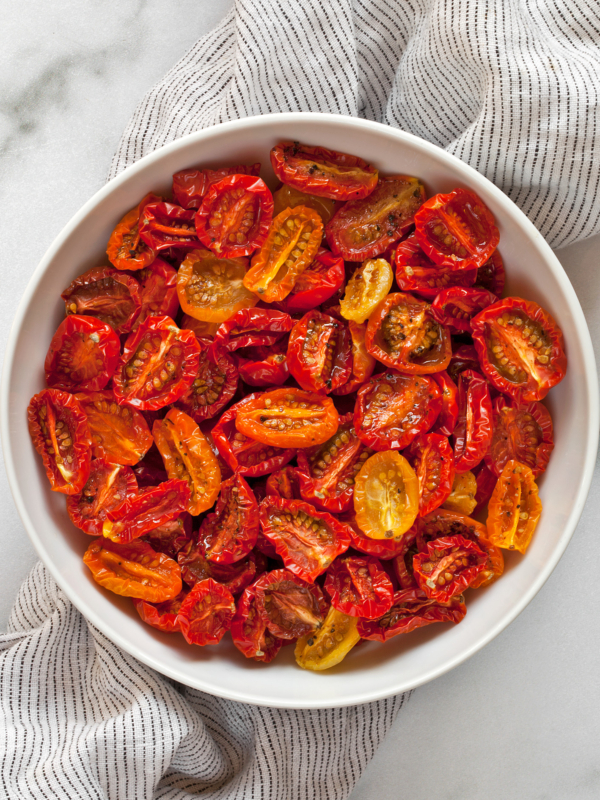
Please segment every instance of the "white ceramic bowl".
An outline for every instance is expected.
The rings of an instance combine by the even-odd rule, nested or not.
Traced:
[[[230,699],[268,706],[314,708],[363,703],[402,692],[435,678],[468,658],[502,631],[531,600],[555,567],[576,526],[589,488],[597,445],[598,419],[598,389],[591,341],[579,302],[562,267],[533,225],[501,191],[470,167],[440,149],[413,136],[373,122],[326,114],[281,114],[238,120],[187,136],[142,159],[98,192],[65,227],[36,269],[16,314],[5,362],[2,387],[2,437],[9,480],[21,518],[38,553],[68,597],[88,619],[118,645],[152,668],[185,684]],[[479,194],[494,214],[501,233],[500,248],[508,274],[507,292],[535,300],[552,313],[564,332],[569,362],[566,378],[546,399],[554,420],[556,447],[540,488],[544,513],[526,556],[509,555],[505,575],[489,589],[468,593],[468,614],[460,625],[437,624],[384,644],[366,643],[350,653],[342,664],[326,673],[305,672],[294,665],[293,648],[285,648],[270,666],[244,659],[227,638],[217,647],[189,647],[179,635],[161,634],[141,622],[130,601],[105,591],[95,584],[81,559],[90,539],[70,524],[63,495],[50,492],[41,462],[30,441],[25,416],[30,397],[44,387],[43,364],[49,342],[65,311],[59,294],[77,275],[104,262],[106,243],[115,223],[149,191],[169,191],[172,173],[191,166],[262,162],[265,176],[271,175],[268,150],[281,139],[294,139],[359,155],[385,172],[411,174],[422,178],[430,194],[466,186]]]

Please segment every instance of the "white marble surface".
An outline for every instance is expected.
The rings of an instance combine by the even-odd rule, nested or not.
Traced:
[[[446,676],[416,691],[352,794],[353,800],[404,798],[415,800],[594,800],[600,796],[600,680],[598,634],[600,591],[596,575],[597,534],[600,509],[600,476],[597,472],[583,517],[568,550],[549,581],[520,617],[484,650]],[[54,0],[3,0],[0,33],[0,195],[3,199],[0,229],[0,350],[3,354],[14,309],[38,260],[69,218],[102,185],[121,132],[141,95],[201,36],[227,12],[233,0],[179,0],[174,4],[158,0]],[[1,561],[0,629],[4,627],[15,593],[36,557],[17,516],[3,470],[0,465]],[[600,271],[597,265],[600,236],[557,253],[579,294],[595,344],[600,344]]]

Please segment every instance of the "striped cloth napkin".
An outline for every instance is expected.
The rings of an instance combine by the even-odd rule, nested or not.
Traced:
[[[600,231],[599,150],[600,7],[596,0],[370,0],[238,0],[231,12],[209,36],[202,38],[142,101],[123,136],[110,171],[111,177],[148,152],[184,134],[233,118],[279,111],[326,111],[369,118],[407,130],[441,146],[476,167],[518,203],[555,248]],[[274,710],[233,703],[172,683],[120,651],[78,613],[39,563],[21,589],[6,634],[0,637],[0,782],[8,799],[188,800],[201,793],[204,799],[345,800],[406,699],[406,695],[358,707],[317,711]]]

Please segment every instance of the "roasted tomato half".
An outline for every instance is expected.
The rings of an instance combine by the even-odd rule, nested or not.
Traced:
[[[473,370],[477,372],[481,371],[479,360],[476,349],[473,345],[463,344],[457,346],[453,346],[453,351],[450,363],[448,367],[447,372],[451,379],[456,383],[461,372],[468,370]]]
[[[380,617],[391,607],[394,591],[392,583],[376,558],[368,557],[350,556],[336,559],[327,572],[324,588],[331,598],[332,606],[343,613],[352,616],[373,619]]]
[[[228,175],[248,175],[259,176],[261,164],[257,162],[251,165],[239,165],[231,167],[223,167],[216,170],[206,169],[189,169],[178,172],[173,175],[172,189],[173,195],[179,205],[186,209],[197,209],[202,204],[202,200],[212,185],[220,181]]]
[[[492,406],[488,384],[485,378],[479,373],[472,370],[466,370],[458,376],[458,392],[457,396],[459,412],[457,422],[453,432],[455,467],[458,473],[465,472],[478,465],[482,460],[488,451],[492,440]]]
[[[218,644],[226,632],[230,629],[236,609],[234,599],[230,591],[224,586],[210,577],[195,584],[182,603],[177,618],[182,634],[188,643],[202,646],[210,644]]]
[[[141,308],[133,326],[134,331],[149,316],[168,316],[174,318],[179,308],[179,302],[177,294],[177,271],[161,258],[156,258],[149,266],[139,271],[135,276],[140,285]]]
[[[367,459],[355,479],[354,506],[357,524],[368,537],[375,539],[399,539],[412,525],[418,513],[419,501],[419,488],[417,476],[408,461],[398,451],[390,450],[373,455]]]
[[[140,239],[139,226],[141,216],[146,205],[161,201],[160,197],[150,193],[143,198],[140,204],[126,214],[121,220],[113,231],[109,239],[107,250],[108,260],[119,270],[138,270],[148,266],[153,262],[156,256],[156,252]]]
[[[357,629],[360,636],[365,639],[385,642],[397,635],[407,633],[418,628],[437,622],[450,622],[457,624],[463,619],[466,613],[466,608],[463,597],[459,595],[452,597],[448,603],[443,603],[432,600],[418,588],[407,588],[395,593],[392,608],[377,620],[359,620]]]
[[[534,302],[515,297],[510,297],[499,301],[480,312],[472,321],[473,337],[483,371],[497,389],[520,402],[530,402],[542,400],[550,389],[563,379],[567,366],[562,332],[548,312]]]
[[[90,570],[95,581],[105,588],[119,595],[138,598],[154,603],[161,603],[173,599],[178,596],[182,589],[181,571],[177,562],[161,553],[156,553],[148,543],[138,540],[124,544],[119,544],[100,537],[92,542],[83,557],[83,561]]]
[[[248,385],[254,387],[272,387],[282,385],[289,377],[289,370],[287,360],[287,341],[283,340],[269,346],[261,345],[242,349],[236,352],[235,357],[238,372],[242,380]]]
[[[162,457],[169,479],[186,480],[190,490],[190,497],[187,509],[193,516],[212,507],[218,496],[221,483],[221,472],[217,459],[212,450],[208,441],[192,418],[177,408],[171,408],[163,420],[155,420],[152,431],[153,437]]]
[[[361,640],[357,632],[358,618],[343,613],[331,606],[321,627],[312,634],[299,637],[295,649],[296,664],[304,669],[314,671],[321,671],[332,667],[340,663],[354,646]]]
[[[128,495],[120,505],[106,512],[106,518],[103,524],[102,532],[103,536],[112,541],[120,544],[126,544],[158,527],[168,521],[178,517],[185,511],[189,502],[190,492],[187,482],[183,480],[170,480],[155,487],[146,489],[135,495]]]
[[[228,588],[232,595],[237,596],[256,580],[267,569],[267,560],[262,553],[255,549],[245,558],[232,564],[217,563],[210,561],[203,555],[200,545],[191,540],[184,545],[177,555],[177,559],[181,567],[183,580],[191,586],[210,577]]]
[[[259,615],[270,632],[279,638],[288,640],[313,633],[321,627],[326,615],[327,605],[317,584],[307,583],[287,569],[277,569],[262,575],[253,585],[256,595],[256,604]]]
[[[184,512],[180,516],[170,520],[153,529],[143,536],[143,540],[149,543],[157,552],[161,552],[172,558],[177,559],[177,555],[188,543],[192,537],[192,517],[188,512]]]
[[[234,424],[240,433],[259,442],[281,448],[302,448],[322,444],[336,433],[339,422],[339,415],[330,398],[309,392],[291,388],[282,388],[253,396],[252,400],[239,405]]]
[[[35,448],[42,458],[46,473],[53,491],[69,495],[76,495],[82,490],[89,476],[91,463],[90,432],[85,413],[77,399],[71,394],[55,389],[45,389],[31,399],[27,412],[29,432]]]
[[[294,322],[289,314],[273,309],[253,308],[240,310],[221,324],[214,338],[214,347],[219,347],[228,352],[232,352],[244,347],[259,346],[271,346],[277,342],[292,329]]]
[[[94,391],[103,389],[112,377],[120,354],[120,342],[118,337],[110,326],[93,317],[74,315],[70,315],[62,322],[53,337],[45,361],[45,375],[48,386],[73,392],[85,390]]]
[[[416,436],[429,430],[434,423],[440,411],[442,404],[440,391],[435,381],[429,376],[409,375],[392,372],[387,372],[375,376],[358,391],[354,415],[354,424],[359,439],[367,446],[376,450],[405,449]]]
[[[383,258],[376,258],[367,260],[355,270],[346,286],[344,296],[340,302],[341,313],[344,318],[359,323],[364,323],[370,316],[376,307],[387,295],[393,283],[393,273],[390,264]]]
[[[483,288],[454,286],[443,290],[436,296],[431,306],[431,312],[433,316],[440,324],[445,325],[455,332],[471,332],[471,318],[487,307],[496,302],[498,298],[490,292]]]
[[[451,494],[454,480],[454,455],[447,437],[436,433],[428,433],[417,437],[411,444],[405,455],[411,464],[417,476],[419,484],[419,516],[424,516],[443,504]]]
[[[98,536],[102,535],[103,524],[107,517],[107,512],[116,508],[129,496],[134,496],[138,490],[136,478],[131,468],[109,463],[102,459],[95,459],[91,464],[89,477],[80,494],[69,496],[67,500],[67,510],[73,524],[88,534]]]
[[[320,247],[323,233],[323,224],[318,212],[304,206],[298,206],[283,211],[274,219],[266,239],[260,250],[252,258],[251,266],[244,279],[244,285],[250,292],[254,292],[265,302],[281,301],[289,294],[301,274],[313,261]]]
[[[473,472],[467,470],[467,472],[455,474],[451,492],[443,503],[443,508],[465,514],[470,515],[474,512],[477,506],[476,493],[477,495],[477,481]]]
[[[322,220],[324,225],[330,220],[334,213],[336,208],[336,201],[315,195],[302,192],[288,185],[284,184],[274,194],[274,216],[277,216],[282,211],[287,208],[294,208],[298,206],[304,206],[313,209],[318,213]]]
[[[477,276],[477,270],[456,270],[449,267],[442,267],[434,263],[423,251],[413,233],[395,247],[394,254],[396,269],[396,278],[399,288],[404,292],[415,293],[428,300],[433,300],[441,290],[455,286],[467,287],[473,285]]]
[[[215,511],[206,516],[201,524],[198,536],[198,543],[209,561],[226,564],[235,563],[248,555],[255,545],[259,529],[258,505],[251,489],[242,476],[237,474],[222,484]]]
[[[127,340],[113,380],[115,397],[119,403],[126,404],[142,410],[158,410],[178,400],[190,389],[198,373],[201,348],[195,336],[191,331],[179,329],[170,317],[149,317]]]
[[[232,640],[236,648],[247,658],[251,658],[257,661],[268,663],[273,660],[281,648],[283,641],[269,631],[259,613],[256,604],[256,591],[254,587],[247,587],[237,603],[237,609],[231,627]]]
[[[197,423],[216,416],[234,396],[238,385],[238,371],[230,356],[221,347],[211,347],[211,341],[200,337],[198,341],[202,349],[199,355],[199,364],[197,373],[190,387],[177,401],[177,405],[193,418]]]
[[[196,231],[200,242],[221,258],[230,258],[248,256],[261,246],[266,238],[273,215],[273,198],[269,189],[261,178],[248,175],[231,175],[212,185],[204,197],[195,217]]]
[[[350,321],[348,327],[352,342],[352,370],[350,378],[344,385],[339,387],[332,392],[336,395],[345,395],[353,393],[359,388],[369,379],[373,372],[377,361],[367,351],[365,341],[366,329],[366,325]]]
[[[487,524],[490,541],[501,548],[525,552],[530,542],[541,515],[542,507],[532,470],[526,465],[512,460],[507,462],[494,489],[488,506],[489,510]]]
[[[265,488],[265,496],[278,496],[287,499],[303,499],[300,493],[300,485],[297,468],[287,466],[273,473],[267,478]]]
[[[545,470],[554,447],[552,419],[547,409],[540,403],[536,402],[520,405],[512,400],[508,401],[502,396],[498,396],[493,403],[493,432],[490,447],[485,457],[486,464],[499,478],[508,460],[515,460],[531,468],[535,478]]]
[[[191,249],[198,247],[199,243],[194,225],[195,211],[187,210],[178,205],[166,202],[146,204],[140,219],[140,237],[153,251],[158,252],[173,247]]]
[[[180,628],[177,616],[187,592],[183,591],[173,599],[159,603],[149,603],[148,601],[137,598],[133,598],[133,604],[141,619],[149,625],[163,632],[171,633],[180,632]]]
[[[324,248],[319,248],[314,260],[300,275],[290,293],[277,307],[291,314],[303,313],[316,307],[327,301],[331,297],[342,287],[345,279],[345,272],[343,259],[339,256],[335,256]]]
[[[275,146],[271,151],[270,157],[274,172],[282,183],[287,184],[300,191],[314,195],[341,201],[364,198],[371,193],[377,184],[378,176],[377,170],[359,157],[331,150],[318,146],[303,145],[297,142],[286,141]]]
[[[103,458],[111,463],[133,466],[141,460],[152,445],[153,441],[148,425],[140,412],[133,408],[118,405],[112,391],[78,393],[76,397],[86,415],[90,432],[93,458]]]
[[[212,431],[212,437],[220,455],[233,471],[249,477],[258,477],[282,468],[295,456],[297,450],[290,448],[284,448],[260,442],[240,432],[236,427],[236,421],[238,413],[255,402],[262,395],[256,393],[246,396],[243,400],[230,407],[227,411],[223,413],[219,421]]]
[[[417,178],[400,175],[380,178],[375,188],[365,199],[351,200],[339,209],[326,227],[327,242],[334,253],[341,255],[348,261],[360,261],[380,255],[405,234],[413,223],[415,213],[424,201],[425,195],[424,188]]]
[[[485,552],[475,542],[458,535],[435,539],[427,544],[427,552],[418,552],[413,559],[414,576],[420,589],[431,599],[446,603],[453,597],[460,594],[473,583],[485,567],[487,559]]]
[[[353,419],[353,413],[340,417],[338,430],[327,442],[316,447],[298,450],[298,469],[295,473],[303,499],[324,510],[336,513],[349,510],[352,506],[354,479],[364,462],[372,453],[371,449],[366,449],[355,433]]]
[[[351,337],[348,329],[344,323],[315,309],[306,313],[293,327],[290,334],[287,353],[288,370],[304,390],[328,393],[345,384],[350,377],[352,369],[352,360]]]
[[[474,192],[463,189],[457,189],[447,194],[438,194],[426,201],[415,215],[415,235],[424,252],[437,264],[457,269],[471,269],[480,267],[490,258],[499,241],[499,233],[492,215],[481,199]]]
[[[429,304],[408,294],[394,293],[387,296],[377,307],[369,319],[365,340],[368,352],[380,362],[404,372],[419,374],[435,373],[447,368],[451,357],[451,342],[449,330],[433,318]]]
[[[81,315],[97,318],[100,322],[110,325],[117,334],[128,333],[131,329],[141,309],[140,285],[136,279],[115,269],[107,267],[98,267],[92,269],[75,279],[61,295],[66,305],[66,315]]]
[[[260,522],[263,535],[273,543],[286,568],[308,582],[313,582],[315,578],[326,570],[336,557],[347,550],[350,544],[350,536],[346,526],[327,512],[318,511],[315,507],[303,501],[289,500],[275,496],[268,496],[260,504]]]
[[[243,282],[246,274],[246,260],[220,258],[208,250],[196,249],[188,254],[179,268],[177,282],[177,291],[182,310],[191,317],[206,322],[223,322],[241,309],[255,306],[259,298],[246,288]]]
[[[453,433],[458,417],[458,390],[456,385],[446,370],[430,375],[440,389],[442,402],[441,409],[434,427],[433,431],[449,437]]]

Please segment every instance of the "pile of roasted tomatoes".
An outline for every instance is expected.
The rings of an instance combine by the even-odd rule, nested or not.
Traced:
[[[562,333],[548,312],[530,300],[503,296],[504,272],[494,217],[478,196],[462,188],[428,198],[418,178],[402,175],[383,176],[359,157],[285,141],[271,150],[271,165],[282,185],[273,195],[259,175],[260,165],[185,170],[173,176],[172,200],[149,194],[116,225],[107,247],[110,266],[93,267],[62,292],[67,314],[52,339],[45,363],[46,388],[32,398],[28,411],[30,432],[54,491],[66,494],[68,513],[75,526],[93,538],[83,560],[100,586],[132,599],[142,620],[164,632],[180,632],[191,645],[217,644],[228,630],[236,647],[247,657],[270,663],[283,645],[296,641],[296,660],[303,669],[322,670],[337,664],[362,639],[383,641],[437,621],[460,622],[466,613],[463,591],[489,585],[503,573],[502,548],[525,552],[542,511],[536,484],[553,450],[553,421],[541,401],[566,372]]]

